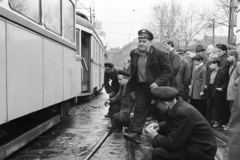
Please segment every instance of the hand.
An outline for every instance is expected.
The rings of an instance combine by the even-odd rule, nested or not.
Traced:
[[[155,136],[159,134],[157,132],[154,128],[154,126],[150,127],[148,127],[146,128],[147,134],[150,138],[150,139],[154,139]]]
[[[191,87],[191,85],[189,85],[189,90]]]
[[[104,104],[107,108],[108,104],[109,106],[110,100],[105,100]]]
[[[160,130],[160,128],[158,124],[159,123],[153,123],[149,124],[146,128],[146,129],[151,128],[155,129],[156,131]]]
[[[110,97],[114,97],[115,95],[114,91],[113,93],[112,91],[109,95]]]
[[[130,114],[130,119],[133,119],[134,115],[134,113],[132,111]]]
[[[152,83],[150,87],[151,88],[157,88],[158,86],[156,83]]]
[[[220,91],[224,91],[223,90],[222,88],[216,88],[216,90]]]
[[[204,94],[204,92],[200,92],[200,96],[203,96]]]

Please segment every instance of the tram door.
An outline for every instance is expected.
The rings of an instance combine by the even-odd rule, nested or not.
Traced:
[[[81,31],[81,51],[82,63],[81,61],[82,67],[82,86],[81,90],[86,93],[90,92],[90,65],[91,43],[91,35],[83,31]]]

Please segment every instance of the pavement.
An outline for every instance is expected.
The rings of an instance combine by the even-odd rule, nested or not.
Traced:
[[[108,112],[108,108],[103,105],[108,96],[104,90],[92,100],[86,103],[78,104],[72,108],[67,118],[59,124],[43,134],[26,146],[11,156],[6,159],[9,160],[89,160],[87,159],[96,160],[152,160],[151,153],[152,148],[151,145],[151,141],[145,133],[141,136],[142,143],[138,145],[125,141],[121,132],[113,132],[106,140],[96,152],[93,152],[104,137],[110,133],[106,126],[109,124],[109,119],[103,116]],[[225,151],[226,143],[220,139],[217,139],[218,143],[218,150],[215,160],[221,160]],[[215,131],[226,138],[227,132],[223,133],[220,129]],[[150,123],[155,121],[148,121],[146,125]]]

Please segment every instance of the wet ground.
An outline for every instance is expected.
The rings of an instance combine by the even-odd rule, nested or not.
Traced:
[[[77,105],[71,109],[67,118],[59,124],[40,136],[35,140],[11,156],[6,159],[9,160],[87,160],[91,158],[91,160],[151,160],[151,141],[144,133],[141,137],[142,142],[141,145],[136,145],[130,142],[125,141],[121,132],[114,132],[110,134],[109,130],[107,130],[107,126],[110,120],[104,117],[108,110],[108,108],[104,106],[104,100],[108,98],[108,95],[103,91],[92,100],[86,103]],[[218,150],[215,160],[221,160],[227,144],[222,140],[223,138],[217,139],[218,145]],[[97,151],[92,154],[98,145],[106,135],[110,135]],[[226,138],[227,132],[220,129],[216,130],[219,135]],[[145,123],[149,124],[150,122]]]

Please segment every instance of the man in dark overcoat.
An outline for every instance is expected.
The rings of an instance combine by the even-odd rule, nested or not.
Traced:
[[[169,40],[164,43],[165,45],[165,47],[168,52],[168,57],[173,71],[171,75],[169,80],[169,84],[170,86],[175,88],[178,89],[179,85],[179,72],[181,65],[180,56],[179,56],[174,48],[174,42],[170,40]]]
[[[115,96],[118,93],[120,86],[118,82],[118,70],[114,68],[114,64],[110,63],[111,62],[107,62],[105,63],[104,64],[105,68],[104,77],[104,86],[106,91],[109,95],[110,98]],[[110,117],[112,116],[111,114],[113,113],[111,113],[113,109],[110,105],[108,114],[104,116],[106,117]]]
[[[214,160],[217,148],[216,140],[213,132],[210,126],[203,116],[192,106],[188,103],[182,100],[178,95],[178,91],[171,87],[161,87],[157,88],[152,88],[151,91],[155,99],[151,102],[157,104],[157,108],[161,109],[167,116],[166,121],[159,124],[155,123],[151,124],[146,127],[146,131],[149,136],[152,140],[152,144],[153,148],[152,153],[152,159],[157,160],[171,160],[175,159],[180,160]]]
[[[127,84],[126,89],[126,94],[131,93],[129,92],[135,91],[136,101],[136,106],[134,110],[134,114],[132,128],[132,133],[127,134],[127,133],[124,134],[124,138],[135,143],[139,144],[141,140],[140,136],[150,109],[150,103],[152,99],[152,96],[149,89],[161,86],[168,85],[168,81],[172,73],[172,68],[171,70],[170,62],[165,52],[157,49],[151,45],[153,38],[153,34],[145,29],[143,29],[138,32],[139,37],[138,38],[139,43],[138,44],[138,48],[131,51],[130,55],[131,59],[131,76]]]

